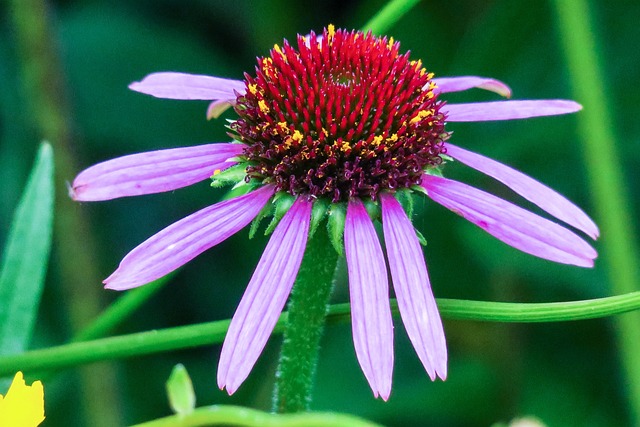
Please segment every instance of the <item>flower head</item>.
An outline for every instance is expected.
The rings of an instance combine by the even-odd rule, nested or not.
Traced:
[[[4,398],[0,393],[0,425],[5,426],[28,427],[36,427],[45,419],[44,412],[44,393],[41,381],[36,381],[30,386],[26,385],[22,372],[17,372],[9,389]]]
[[[497,179],[556,218],[596,239],[598,229],[586,214],[562,196],[537,181],[498,162],[451,144],[446,122],[505,120],[571,113],[582,108],[576,102],[563,100],[537,100],[447,104],[440,98],[443,93],[482,88],[510,98],[510,88],[497,80],[475,76],[438,78],[409,57],[394,40],[354,31],[337,30],[331,25],[319,35],[298,36],[295,43],[276,44],[267,56],[258,58],[254,74],[245,74],[243,81],[176,73],[154,73],[129,88],[161,98],[209,100],[208,116],[214,117],[231,105],[239,117],[229,125],[231,142],[135,154],[98,164],[77,175],[71,193],[76,200],[101,200],[172,190],[212,177],[214,186],[231,183],[245,187],[245,194],[203,209],[162,230],[129,253],[105,283],[108,288],[121,290],[139,286],[167,274],[262,216],[265,206],[273,207],[278,222],[231,323],[223,348],[218,373],[218,384],[232,394],[246,378],[262,350],[284,306],[300,266],[312,221],[312,207],[319,202],[330,203],[327,220],[344,225],[344,240],[333,241],[339,253],[344,249],[348,267],[354,344],[358,360],[375,395],[389,398],[393,365],[393,336],[386,260],[372,221],[382,221],[388,266],[403,323],[419,357],[431,379],[447,377],[447,354],[444,332],[429,281],[426,264],[417,234],[401,201],[422,193],[517,249],[551,261],[589,267],[597,254],[582,238],[566,228],[471,186],[442,177],[440,165],[455,160]],[[334,219],[346,210],[344,223]]]

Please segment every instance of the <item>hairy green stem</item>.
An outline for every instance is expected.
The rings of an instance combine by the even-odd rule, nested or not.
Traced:
[[[330,242],[325,227],[320,227],[308,244],[303,261],[290,297],[288,308],[288,316],[276,376],[273,407],[274,412],[285,413],[308,411],[310,407],[312,389],[316,371],[320,341],[324,328],[330,295],[333,288],[333,282],[338,256]]]
[[[198,408],[189,414],[171,416],[139,424],[131,427],[199,427],[219,425],[243,427],[380,427],[380,425],[351,415],[334,413],[313,412],[294,414],[276,414],[268,413],[249,408],[236,406],[214,406]]]
[[[582,141],[592,195],[602,233],[602,258],[610,280],[612,293],[617,294],[629,293],[637,290],[640,276],[639,251],[635,242],[636,232],[625,184],[608,99],[607,90],[604,86],[607,81],[599,53],[599,47],[588,2],[584,0],[554,0],[559,25],[560,39],[563,44],[575,98],[585,109],[578,115],[579,131]],[[625,377],[623,383],[627,385],[632,425],[640,425],[640,358],[640,311],[618,317],[616,330]]]
[[[150,331],[78,343],[74,343],[32,351],[21,354],[0,357],[0,377],[13,375],[17,370],[28,371],[57,369],[100,361],[151,354],[160,352],[222,343],[231,320],[223,320],[208,323]],[[634,292],[629,294],[590,300],[567,302],[545,303],[509,303],[443,299],[437,300],[440,313],[444,318],[464,320],[508,322],[551,322],[580,320],[604,317],[625,313],[640,309],[640,292]],[[338,304],[328,307],[327,325],[350,322],[350,304]],[[274,334],[282,333],[289,314],[285,311],[281,316],[273,331]],[[399,314],[396,301],[392,299],[391,306],[394,317]]]
[[[390,0],[387,4],[370,19],[362,28],[363,31],[370,31],[375,34],[380,34],[387,31],[403,16],[421,0]]]

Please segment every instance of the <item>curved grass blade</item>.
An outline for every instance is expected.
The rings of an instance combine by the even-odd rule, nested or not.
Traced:
[[[54,187],[53,180],[53,152],[49,143],[43,142],[40,147],[25,189],[14,216],[3,255],[0,271],[0,355],[5,355],[23,352],[28,346],[32,333],[45,278],[51,245],[53,218]]]

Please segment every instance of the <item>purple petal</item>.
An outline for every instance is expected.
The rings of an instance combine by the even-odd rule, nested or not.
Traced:
[[[503,164],[478,154],[447,143],[446,147],[448,155],[465,164],[500,181],[522,196],[550,214],[572,226],[581,230],[596,240],[599,235],[599,231],[596,225],[583,211],[557,192],[526,175]]]
[[[160,98],[186,100],[236,100],[235,90],[239,93],[244,93],[245,89],[245,85],[243,81],[215,77],[202,75],[196,75],[172,72],[159,72],[147,75],[141,82],[134,82],[129,85],[129,89]]]
[[[360,200],[356,199],[349,202],[344,231],[345,252],[348,269],[352,318],[353,339],[357,357],[363,371],[376,397],[381,396],[383,400],[387,400],[391,390],[393,363],[393,327],[389,301],[387,273],[383,253],[372,222]]]
[[[447,374],[447,352],[444,331],[436,303],[431,288],[424,258],[420,245],[412,224],[400,204],[392,195],[387,193],[381,195],[383,228],[390,270],[401,316],[409,337],[421,361],[433,381],[438,376],[444,380]]]
[[[130,252],[121,262],[117,270],[104,281],[107,289],[123,290],[133,288],[150,282],[165,275],[183,265],[201,253],[223,241],[244,227],[256,217],[273,193],[273,186],[265,186],[239,197],[221,202],[201,210],[169,226],[148,239]]]
[[[491,91],[507,98],[511,98],[511,89],[504,83],[498,80],[483,77],[471,76],[458,76],[460,77],[435,78],[432,80],[437,86],[436,93],[445,93],[463,91],[474,88],[479,88]]]
[[[125,156],[97,164],[81,172],[74,181],[70,193],[71,198],[80,201],[96,201],[169,191],[196,183],[212,176],[217,169],[225,169],[235,164],[228,160],[242,153],[244,144],[217,143],[204,145],[147,152]]]
[[[270,239],[230,324],[221,353],[217,377],[219,389],[226,388],[229,394],[233,394],[248,375],[262,351],[283,309],[300,267],[307,241],[312,203],[301,196],[281,220]]]
[[[571,113],[581,110],[582,106],[574,101],[562,100],[526,100],[522,101],[502,101],[455,104],[446,104],[439,110],[447,115],[447,121],[454,122],[476,122],[485,121],[508,120],[557,115]]]
[[[430,175],[423,175],[422,184],[430,198],[477,225],[498,239],[526,253],[556,262],[586,267],[592,267],[597,254],[595,250],[577,235],[561,226],[492,195],[459,182]]]

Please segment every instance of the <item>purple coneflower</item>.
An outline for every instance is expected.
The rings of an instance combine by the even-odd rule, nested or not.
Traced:
[[[131,155],[98,164],[80,173],[73,183],[72,197],[82,202],[169,191],[213,177],[214,184],[234,183],[247,189],[243,195],[207,207],[163,229],[129,253],[105,283],[107,288],[121,290],[137,287],[169,273],[240,230],[276,204],[290,203],[290,207],[279,220],[232,320],[222,351],[218,373],[218,385],[233,394],[246,378],[260,354],[286,302],[299,269],[312,224],[312,209],[318,201],[330,203],[326,219],[346,208],[343,235],[349,278],[353,336],[357,358],[376,397],[389,398],[393,364],[393,336],[388,284],[387,263],[372,220],[381,219],[390,273],[404,326],[419,357],[431,379],[447,377],[447,354],[444,332],[430,284],[420,241],[401,201],[411,194],[421,193],[463,217],[509,245],[533,255],[556,262],[591,267],[597,253],[588,243],[566,228],[471,186],[442,177],[439,166],[453,159],[497,179],[556,218],[596,239],[598,229],[584,212],[556,192],[518,171],[450,143],[445,122],[508,120],[570,113],[582,109],[576,102],[563,100],[534,100],[447,104],[439,98],[444,93],[480,88],[510,97],[510,88],[495,79],[476,77],[435,78],[417,61],[410,60],[394,40],[354,31],[336,30],[331,25],[320,35],[298,36],[295,44],[275,45],[268,56],[258,58],[254,75],[245,74],[243,81],[169,72],[151,74],[129,88],[161,98],[212,101],[207,112],[211,118],[231,105],[239,117],[229,125],[232,142],[163,150]],[[333,243],[341,251],[342,242]]]

